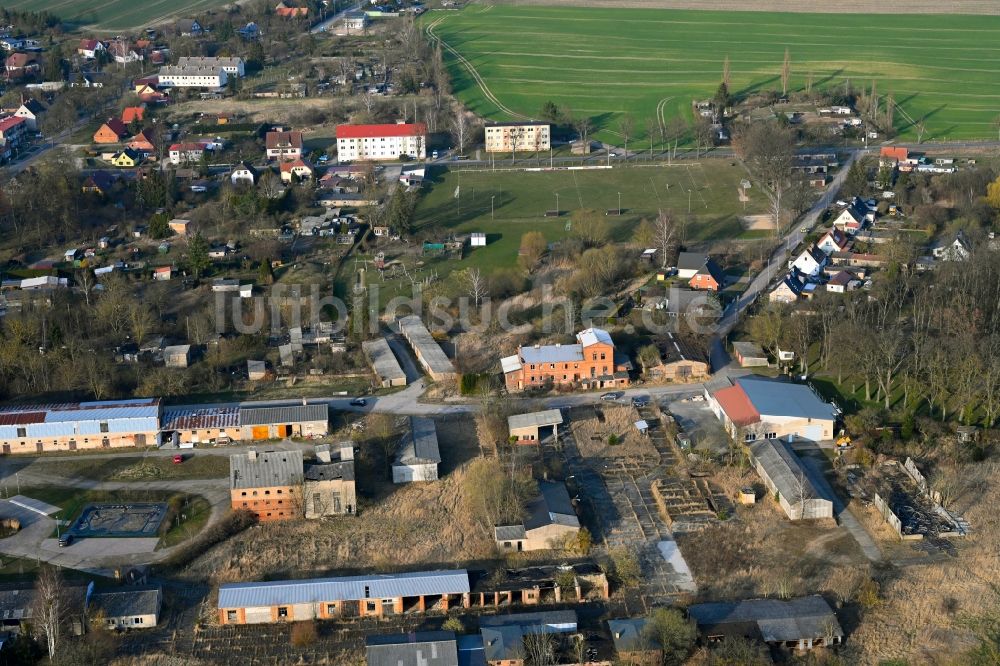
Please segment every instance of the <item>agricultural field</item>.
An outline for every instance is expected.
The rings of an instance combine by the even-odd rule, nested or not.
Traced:
[[[193,16],[202,11],[230,4],[228,0],[151,0],[147,2],[137,2],[133,0],[103,0],[83,3],[79,0],[9,0],[3,4],[8,9],[16,9],[40,12],[47,11],[58,16],[66,22],[105,31],[132,29],[155,24],[178,18]]]
[[[635,140],[642,141],[647,122],[664,123],[677,114],[689,119],[691,100],[711,97],[721,80],[724,57],[730,57],[732,91],[738,95],[780,88],[780,74],[786,47],[791,57],[790,92],[804,90],[810,77],[815,89],[843,89],[848,81],[856,89],[876,83],[880,95],[893,94],[898,107],[894,123],[904,139],[916,138],[916,123],[925,122],[925,140],[995,137],[1000,81],[992,64],[1000,50],[1000,16],[871,15],[696,11],[661,9],[612,9],[567,7],[474,5],[458,12],[432,13],[425,19],[427,31],[443,40],[455,92],[476,114],[499,120],[538,116],[545,101],[570,107],[575,116],[591,116],[599,138],[621,145],[615,131],[619,118],[628,111],[636,118]]]

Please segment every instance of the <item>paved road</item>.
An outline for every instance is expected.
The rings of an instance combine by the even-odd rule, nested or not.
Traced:
[[[346,13],[358,10],[362,6],[358,3],[342,10],[317,24],[311,28],[310,33],[313,34],[319,34],[324,33],[346,14]]]

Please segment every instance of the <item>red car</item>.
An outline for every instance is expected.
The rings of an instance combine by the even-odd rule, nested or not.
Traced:
[[[175,464],[179,464],[183,463],[185,457],[181,454],[177,454],[173,456],[173,463]]]

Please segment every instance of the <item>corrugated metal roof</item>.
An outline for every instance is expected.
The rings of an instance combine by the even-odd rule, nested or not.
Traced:
[[[398,464],[406,465],[430,463],[437,463],[441,462],[435,423],[433,419],[410,416],[410,429],[401,441],[399,453],[396,460]]]
[[[230,456],[230,482],[233,489],[270,487],[300,485],[303,481],[303,453],[297,449],[292,451],[269,451],[256,453],[256,459],[252,459],[254,452]]]
[[[228,408],[180,409],[164,409],[162,430],[221,429],[225,428],[236,427],[240,425],[240,411],[238,407]]]
[[[447,356],[419,317],[415,314],[399,319],[398,324],[401,332],[413,348],[416,353],[421,364],[432,374],[446,374],[455,372],[453,363]]]
[[[518,356],[516,355],[506,357],[502,357],[500,361],[501,363],[502,371],[504,374],[521,370],[522,365]]]
[[[746,394],[758,413],[763,416],[774,416],[828,420],[834,419],[836,415],[834,407],[820,399],[810,387],[800,384],[794,384],[769,378],[749,376],[735,378],[736,383]]]
[[[240,407],[240,425],[253,425],[287,424],[320,421],[327,421],[329,417],[329,407],[325,405],[303,405],[268,407]]]
[[[102,610],[107,618],[131,617],[145,615],[159,615],[162,597],[160,587],[152,588],[123,588],[114,590],[96,591],[91,594],[89,604],[98,609]]]
[[[379,378],[386,381],[400,379],[406,380],[406,376],[397,359],[393,353],[387,341],[383,337],[361,343],[363,350],[370,361],[375,372]]]
[[[566,345],[542,345],[526,347],[521,347],[519,351],[521,359],[526,364],[563,363],[580,362],[584,360],[581,344],[568,344]]]
[[[563,423],[562,415],[559,409],[551,409],[542,411],[523,414],[512,415],[508,417],[508,428],[512,431],[516,429],[557,425]]]
[[[577,339],[584,348],[595,344],[605,344],[614,346],[611,336],[607,331],[599,328],[589,328],[577,334]]]
[[[802,638],[814,638],[832,636],[843,636],[843,631],[829,605],[821,596],[814,595],[790,600],[768,599],[756,599],[733,602],[720,602],[691,605],[688,610],[689,614],[700,626],[717,627],[721,625],[753,622],[757,624],[764,641],[771,642],[796,641]]]
[[[468,572],[464,569],[457,569],[394,574],[377,574],[343,577],[269,582],[226,584],[219,588],[219,609],[263,607],[301,603],[313,603],[329,601],[422,596],[446,594],[462,594],[470,592]]]
[[[445,631],[429,631],[404,634],[381,635],[369,636],[366,641],[367,666],[459,666],[455,632]]]
[[[771,440],[760,440],[750,445],[751,456],[761,465],[781,496],[791,503],[813,499],[821,499],[829,501],[831,500],[816,489],[802,465],[801,461],[785,441],[769,439]]]

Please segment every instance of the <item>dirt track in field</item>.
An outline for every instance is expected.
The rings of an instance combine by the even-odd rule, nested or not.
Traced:
[[[897,2],[893,0],[841,0],[804,2],[800,0],[507,0],[494,3],[522,6],[553,6],[613,8],[679,9],[700,10],[817,13],[924,14],[947,14],[1000,15],[1000,4],[995,0],[910,0],[906,2]]]

